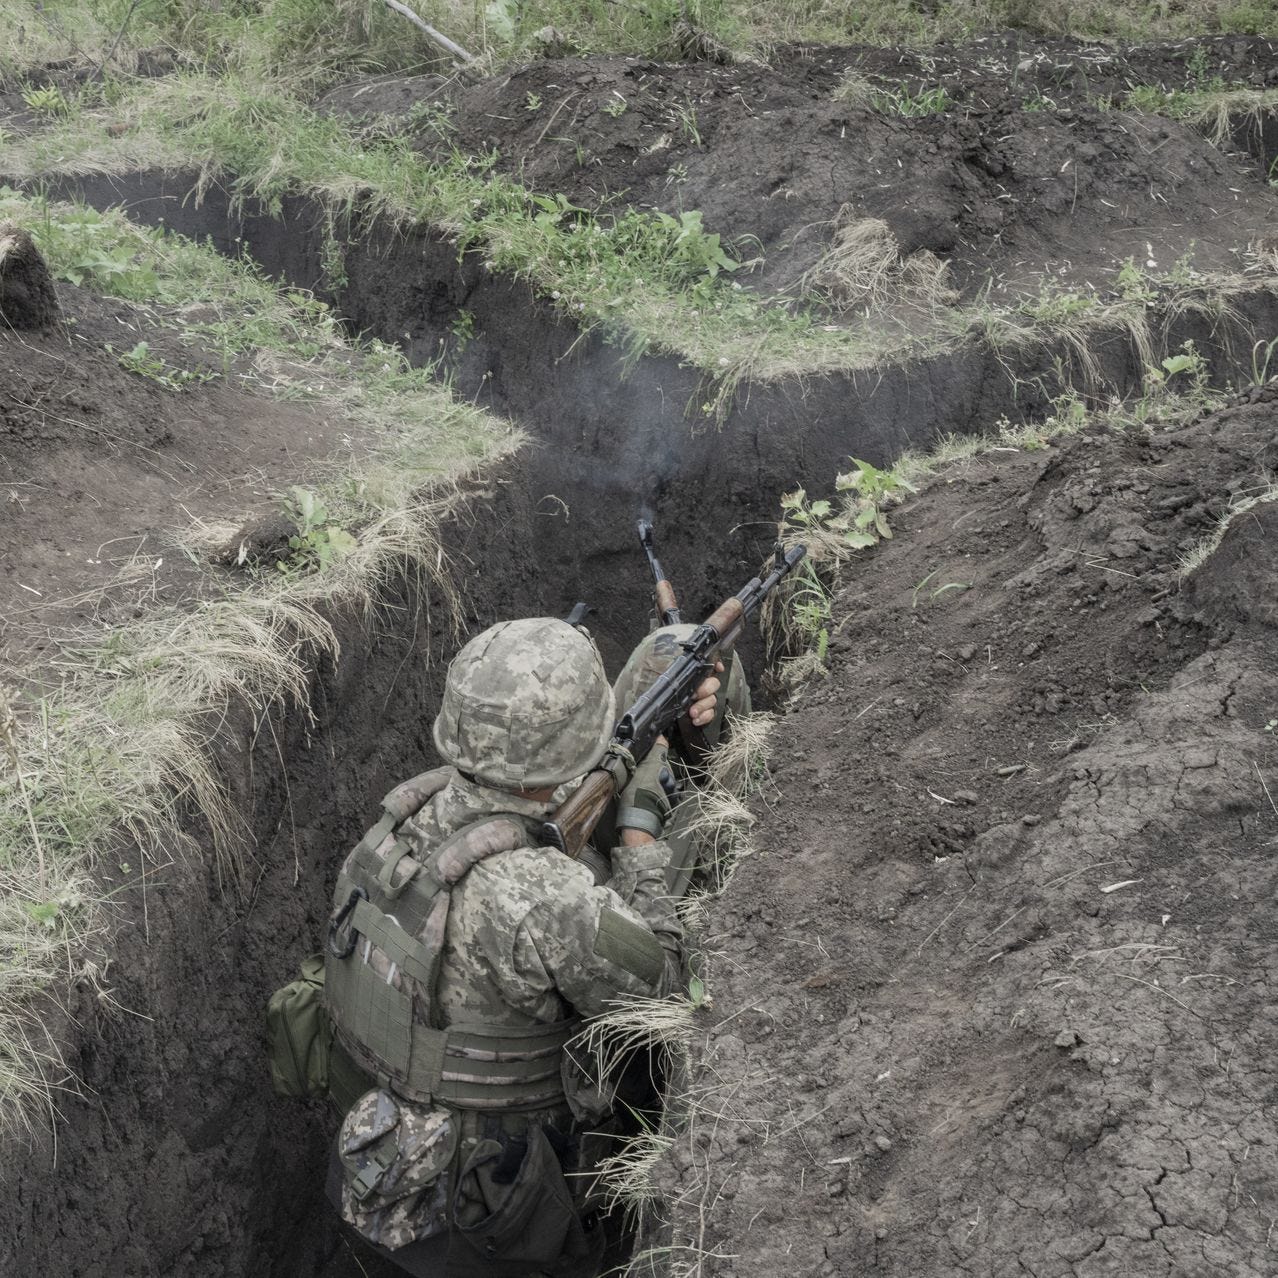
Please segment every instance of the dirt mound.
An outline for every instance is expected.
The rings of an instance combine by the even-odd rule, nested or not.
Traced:
[[[1278,686],[1272,601],[1278,594],[1272,503],[1236,513],[1220,548],[1183,584],[1178,563],[1233,505],[1271,491],[1278,391],[1263,402],[1241,405],[1184,428],[1147,434],[1092,433],[1037,453],[991,454],[944,476],[901,515],[897,539],[863,560],[837,604],[831,678],[814,683],[780,731],[772,789],[755,838],[764,855],[745,863],[714,916],[706,948],[716,955],[691,1135],[676,1150],[664,1184],[709,1274],[1256,1275],[1272,1273],[1278,1119],[1273,1107],[1278,942],[1274,932]]]
[[[905,255],[925,249],[949,258],[960,285],[1040,287],[1040,272],[1099,285],[1128,257],[1166,269],[1189,252],[1200,269],[1238,269],[1238,253],[1274,219],[1278,198],[1265,180],[1271,139],[1263,128],[1237,138],[1244,155],[1228,157],[1187,124],[1118,110],[1133,84],[1178,91],[1214,80],[1263,87],[1274,82],[1274,52],[1268,41],[1240,38],[1113,50],[1071,41],[993,38],[921,53],[860,47],[778,49],[768,65],[664,64],[630,58],[566,58],[540,61],[463,89],[428,78],[349,86],[329,96],[330,109],[371,115],[415,111],[422,147],[499,152],[498,167],[533,186],[587,206],[603,200],[670,213],[699,209],[708,227],[736,240],[745,258],[761,250],[765,261],[742,282],[768,291],[794,286],[830,246],[836,228],[865,217],[885,220]]]
[[[0,225],[0,320],[15,330],[43,329],[52,326],[58,318],[58,305],[53,283],[45,263],[28,233],[11,225]]]

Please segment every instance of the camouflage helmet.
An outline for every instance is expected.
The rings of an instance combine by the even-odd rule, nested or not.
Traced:
[[[499,623],[468,642],[451,663],[433,733],[436,749],[447,762],[482,782],[503,787],[537,789],[581,776],[599,761],[613,732],[616,702],[595,645],[585,634],[559,619],[535,618]]]

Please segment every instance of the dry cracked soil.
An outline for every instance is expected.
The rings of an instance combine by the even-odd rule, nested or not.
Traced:
[[[1218,550],[1185,577],[1179,560],[1233,503],[1267,490],[1278,451],[1278,385],[1265,392],[1190,425],[1142,436],[1096,431],[1038,451],[992,453],[948,471],[902,513],[896,539],[861,559],[836,604],[830,670],[783,720],[754,838],[760,854],[741,865],[703,940],[713,957],[713,1008],[702,1014],[690,1125],[664,1172],[664,1190],[709,1274],[1033,1275],[1037,1278],[1274,1274],[1278,1119],[1275,1107],[1278,827],[1277,502],[1261,503],[1233,517]]]

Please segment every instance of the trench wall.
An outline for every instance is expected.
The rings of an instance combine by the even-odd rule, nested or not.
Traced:
[[[51,193],[76,196],[98,207],[123,204],[135,219],[211,240],[224,253],[248,253],[268,274],[328,296],[353,329],[400,345],[417,365],[442,357],[459,393],[517,421],[535,440],[521,459],[518,481],[534,502],[530,533],[545,611],[570,608],[584,573],[595,581],[607,656],[612,636],[643,625],[647,602],[630,591],[635,515],[644,504],[654,509],[666,565],[683,583],[693,610],[710,606],[755,571],[770,538],[779,495],[800,485],[822,492],[853,455],[881,465],[947,435],[980,432],[1001,417],[1019,420],[1044,416],[1071,371],[1069,348],[998,351],[976,336],[941,354],[902,365],[741,387],[725,420],[717,425],[698,410],[707,393],[701,374],[670,356],[648,355],[627,366],[620,351],[597,334],[584,334],[523,283],[493,274],[430,229],[403,229],[376,220],[344,245],[344,283],[334,291],[326,285],[322,265],[329,222],[314,200],[287,198],[277,218],[251,201],[238,206],[225,188],[212,186],[197,204],[191,175],[151,172],[63,181]],[[1278,294],[1257,291],[1238,299],[1239,319],[1219,324],[1192,311],[1161,320],[1168,350],[1191,338],[1223,379],[1248,368],[1252,342],[1278,332]],[[1128,336],[1117,332],[1097,344],[1095,392],[1105,396],[1139,391],[1144,367]],[[462,346],[453,333],[462,310],[470,315],[474,336]]]
[[[59,1094],[57,1127],[10,1146],[0,1178],[0,1273],[7,1278],[316,1278],[380,1278],[393,1272],[341,1240],[321,1189],[334,1120],[323,1103],[275,1099],[265,1067],[263,1009],[270,992],[295,976],[299,960],[318,949],[337,864],[375,814],[377,799],[400,779],[435,763],[428,734],[455,631],[442,602],[402,583],[371,623],[335,616],[343,650],[338,663],[319,661],[312,683],[313,719],[288,706],[259,721],[234,704],[214,746],[245,828],[246,862],[236,888],[222,878],[205,830],[191,820],[192,847],[164,849],[145,878],[116,897],[112,912],[118,928],[104,980],[109,1000],[85,983],[70,992],[66,1065],[83,1086]],[[526,563],[527,507],[501,492],[487,506],[493,517],[479,522],[464,514],[445,528],[445,540],[468,596],[464,626],[483,626],[512,611],[536,612],[536,578]],[[121,847],[120,860],[140,864],[138,849]]]

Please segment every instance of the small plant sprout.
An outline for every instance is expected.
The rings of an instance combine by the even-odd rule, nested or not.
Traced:
[[[1274,733],[1277,728],[1278,730],[1278,718],[1271,718],[1266,723],[1263,730],[1267,733]]]
[[[290,554],[287,559],[277,561],[277,569],[286,575],[325,570],[334,562],[356,549],[358,542],[352,534],[330,519],[328,507],[313,491],[294,484],[282,504],[283,512],[295,522],[297,531],[289,537]]]
[[[885,508],[901,498],[904,493],[913,493],[917,490],[907,481],[892,470],[881,470],[867,462],[852,458],[854,470],[836,476],[836,490],[842,494],[853,525],[845,540],[854,548],[867,548],[880,539],[890,539],[892,535],[885,513]]]
[[[675,109],[673,117],[682,139],[693,147],[700,148],[703,144],[703,139],[700,131],[698,117],[695,107],[690,101]]]
[[[535,113],[540,110],[543,104],[543,100],[539,94],[530,90],[526,95],[525,99],[524,108],[528,113]]]
[[[1117,272],[1116,283],[1118,292],[1125,300],[1149,305],[1153,302],[1156,292],[1152,280],[1136,262],[1134,258],[1128,257]]]
[[[71,105],[66,98],[60,88],[55,85],[30,86],[22,91],[22,100],[31,111],[49,117],[60,117],[71,114]]]
[[[466,348],[473,339],[475,334],[475,318],[474,313],[464,308],[458,310],[450,326],[450,330],[455,342],[455,350],[459,354]]]
[[[927,589],[939,572],[939,569],[935,569],[918,582],[912,590],[911,599],[911,608],[916,610],[920,598],[926,590],[926,600],[930,602],[952,591],[965,591],[971,588],[972,583],[955,581],[949,582]]]
[[[1265,385],[1269,379],[1271,362],[1278,347],[1278,336],[1267,342],[1260,340],[1255,343],[1252,350],[1252,380],[1254,385],[1259,386]]]
[[[627,103],[624,97],[614,89],[602,108],[605,113],[614,118],[618,118],[627,111]]]
[[[1184,342],[1179,352],[1163,358],[1159,368],[1147,367],[1145,378],[1148,397],[1155,400],[1167,391],[1171,382],[1179,377],[1189,385],[1184,392],[1185,398],[1205,406],[1210,399],[1209,382],[1209,368],[1206,360],[1195,347],[1193,340]]]

